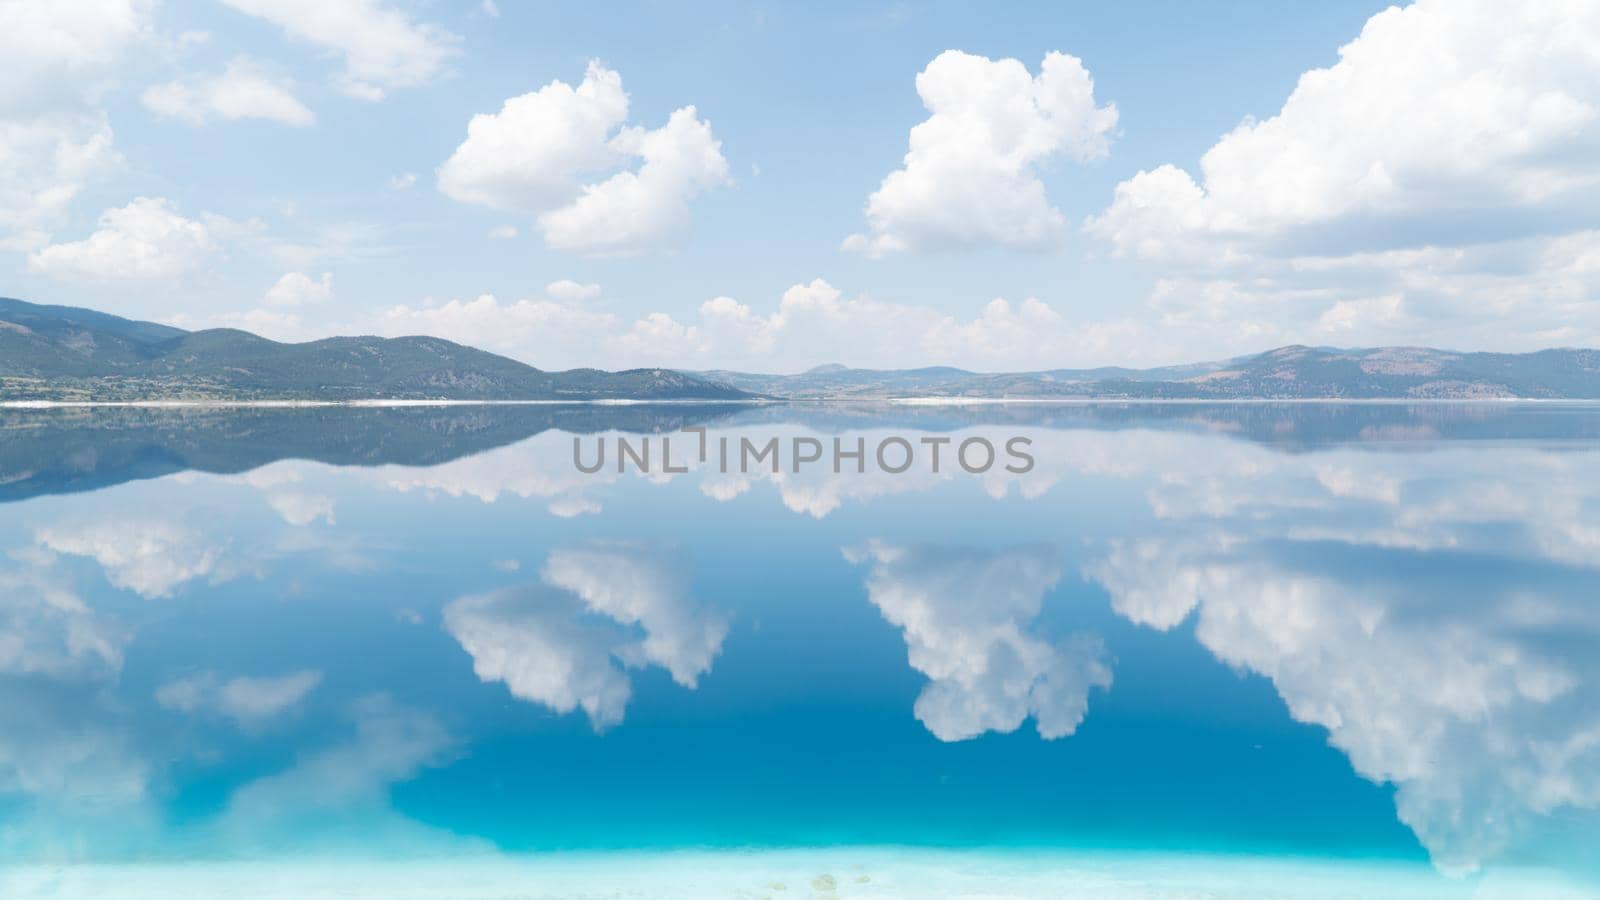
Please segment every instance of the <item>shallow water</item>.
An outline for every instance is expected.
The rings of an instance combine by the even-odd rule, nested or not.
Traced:
[[[1176,893],[1595,895],[1600,882],[1600,448],[1600,408],[1577,405],[1140,405],[934,407],[804,406],[0,411],[0,884],[8,895],[458,896],[681,895],[887,896]],[[740,440],[777,443],[780,469],[738,470]],[[998,450],[987,472],[966,472],[953,454],[979,437]],[[616,471],[618,440],[637,450],[650,437],[652,471]],[[834,440],[868,452],[832,471]],[[589,475],[574,463],[589,461],[604,443],[608,465]],[[1033,467],[1006,472],[1017,438]],[[814,441],[823,459],[793,466]]]

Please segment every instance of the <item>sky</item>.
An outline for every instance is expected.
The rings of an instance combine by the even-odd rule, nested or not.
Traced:
[[[1229,357],[1292,343],[1514,351],[1600,344],[1600,6],[1595,0],[1423,0],[1398,8],[1371,2],[875,3],[514,3],[509,0],[0,0],[0,294],[194,327],[239,327],[294,342],[337,334],[437,334],[549,368],[662,366],[793,372],[826,362],[878,368],[945,364],[992,371],[1122,364],[1143,366]]]

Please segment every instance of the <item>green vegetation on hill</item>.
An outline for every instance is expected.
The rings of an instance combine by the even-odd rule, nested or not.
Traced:
[[[83,309],[37,305],[0,298],[0,400],[503,400],[736,400],[759,396],[799,399],[949,398],[1215,400],[1276,399],[1600,399],[1600,350],[1556,349],[1520,354],[1451,352],[1425,348],[1393,347],[1348,350],[1292,346],[1230,360],[1151,369],[1108,368],[985,374],[947,367],[873,371],[828,364],[793,376],[720,371],[688,373],[664,369],[543,371],[504,357],[433,337],[338,337],[297,344],[278,343],[234,328],[189,331]]]
[[[278,343],[240,330],[216,329],[193,332],[74,308],[41,306],[0,298],[0,400],[146,400],[157,399],[328,400],[388,399],[517,400],[667,399],[728,400],[749,396],[737,389],[671,370],[649,369],[607,372],[589,369],[549,373],[494,354],[433,337],[339,337],[298,344]]]

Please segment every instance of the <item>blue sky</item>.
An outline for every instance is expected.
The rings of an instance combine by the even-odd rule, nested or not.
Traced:
[[[988,370],[1211,359],[1294,342],[1341,345],[1408,343],[1505,350],[1594,343],[1600,322],[1588,301],[1599,281],[1600,16],[1593,3],[1424,2],[1386,12],[1380,3],[878,4],[566,4],[276,0],[0,2],[8,69],[0,82],[0,256],[9,295],[203,327],[234,325],[290,341],[348,332],[441,334],[548,367],[655,365],[793,370],[832,361],[871,367],[950,363]]]

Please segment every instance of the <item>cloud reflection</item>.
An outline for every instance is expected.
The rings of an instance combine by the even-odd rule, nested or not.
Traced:
[[[1560,821],[1600,813],[1600,609],[1595,602],[1595,516],[1600,455],[1506,448],[1412,454],[1330,453],[1240,465],[1259,450],[1231,448],[1232,462],[1210,462],[1201,451],[1187,470],[1166,472],[1150,495],[1153,510],[1170,522],[1146,535],[1116,541],[1085,572],[1107,590],[1115,610],[1133,622],[1164,630],[1192,619],[1195,637],[1222,662],[1269,679],[1296,720],[1321,726],[1364,778],[1395,785],[1396,810],[1444,872],[1465,873],[1497,858],[1534,856]]]
[[[1059,642],[1041,637],[1035,624],[1045,595],[1064,574],[1060,554],[1049,548],[1016,548],[997,551],[936,547],[898,547],[875,541],[863,549],[847,551],[847,559],[872,565],[867,580],[868,597],[888,621],[903,630],[912,667],[930,678],[913,706],[916,717],[941,741],[960,741],[990,732],[1010,733],[1031,716],[1041,738],[1052,739],[1072,735],[1086,714],[1090,689],[1109,687],[1113,676],[1100,640],[1090,635],[1076,635]]]
[[[719,652],[729,626],[726,615],[703,606],[690,597],[687,575],[660,547],[632,544],[597,544],[552,552],[541,575],[543,583],[506,588],[455,600],[444,609],[444,627],[473,658],[474,671],[481,680],[504,682],[513,695],[564,714],[581,708],[597,731],[620,725],[633,690],[627,670],[660,665],[682,686],[694,689]]]

